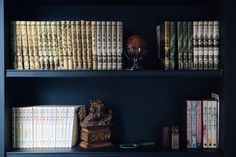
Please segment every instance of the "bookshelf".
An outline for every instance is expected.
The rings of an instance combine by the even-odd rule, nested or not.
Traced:
[[[26,157],[30,156],[34,157],[87,156],[93,157],[104,156],[136,156],[185,157],[189,156],[198,157],[202,156],[213,157],[230,157],[233,149],[232,147],[235,137],[232,137],[234,128],[229,122],[235,116],[230,111],[236,108],[232,105],[235,97],[232,93],[232,90],[235,85],[235,76],[233,67],[235,54],[232,49],[234,39],[232,33],[235,32],[231,24],[231,2],[220,0],[118,0],[111,1],[107,0],[34,0],[0,0],[0,112],[0,156],[7,157]],[[63,20],[120,20],[124,22],[124,40],[131,34],[138,33],[144,37],[147,41],[149,51],[143,63],[146,69],[143,71],[89,71],[85,70],[67,71],[14,70],[12,67],[12,57],[9,44],[10,36],[9,22],[13,20]],[[112,129],[112,142],[116,145],[111,148],[91,150],[84,150],[78,147],[64,149],[12,149],[11,142],[11,107],[25,104],[29,105],[40,104],[88,104],[88,100],[95,97],[102,98],[114,112],[114,125]],[[155,58],[157,57],[156,49],[156,36],[155,27],[165,19],[174,20],[221,20],[221,25],[220,70],[214,71],[165,71],[158,69]],[[179,151],[163,150],[158,147],[146,149],[142,148],[128,151],[117,148],[118,143],[134,141],[155,141],[159,147],[161,143],[161,127],[168,125],[177,125],[181,126],[181,100],[188,98],[209,98],[211,92],[215,92],[219,94],[221,99],[220,150],[190,150],[180,149]]]

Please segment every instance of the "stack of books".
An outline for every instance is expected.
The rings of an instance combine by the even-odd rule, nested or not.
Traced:
[[[80,106],[36,106],[32,107],[12,107],[12,148],[38,148],[59,147],[71,147],[75,145],[78,140],[78,120],[77,113]]]
[[[162,68],[166,70],[172,70],[176,69],[181,70],[215,70],[219,69],[219,21],[176,21],[178,22],[172,21],[164,21],[161,25],[157,26],[157,34],[158,56],[161,61]]]
[[[119,21],[87,21],[81,20],[79,21],[12,21],[11,46],[14,58],[13,65],[15,69],[38,70],[82,70],[80,69],[89,70],[122,70],[123,38],[123,22]]]
[[[187,148],[219,148],[219,101],[215,100],[189,100],[186,102],[187,114],[186,112],[187,122],[186,132],[187,138]]]

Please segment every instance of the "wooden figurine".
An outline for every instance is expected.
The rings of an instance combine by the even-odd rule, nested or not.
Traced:
[[[97,148],[109,146],[112,146],[112,143],[110,142],[111,134],[110,126],[111,126],[112,115],[112,111],[110,110],[106,110],[106,108],[102,100],[98,99],[90,101],[90,103],[89,112],[87,113],[86,107],[81,107],[79,111],[80,127],[81,127],[80,138],[82,141],[80,142],[80,146],[84,148]]]

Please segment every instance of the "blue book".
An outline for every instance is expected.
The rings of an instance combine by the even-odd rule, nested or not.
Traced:
[[[196,143],[197,139],[196,141],[196,133],[197,135],[196,131],[197,133],[196,128],[196,101],[192,101],[192,148],[197,148],[197,144]]]

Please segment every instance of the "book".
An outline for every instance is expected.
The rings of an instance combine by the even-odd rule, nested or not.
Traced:
[[[47,31],[47,36],[48,42],[47,46],[49,47],[47,47],[48,53],[48,58],[49,62],[48,67],[49,70],[54,70],[54,62],[53,51],[53,47],[52,32],[52,28],[51,24],[52,26],[52,21],[47,21],[46,23],[47,29],[46,27]]]
[[[57,37],[58,48],[57,50],[58,54],[59,64],[57,69],[60,70],[64,69],[64,61],[63,52],[63,48],[64,42],[62,40],[62,32],[63,34],[62,29],[62,21],[56,21]],[[64,40],[64,37],[63,38]]]
[[[72,44],[71,42],[72,50],[72,63],[73,69],[77,69],[78,67],[78,63],[77,58],[78,60],[77,53],[77,42],[78,38],[77,40],[76,25],[76,21],[71,21],[71,36],[72,36],[71,40]]]
[[[65,70],[69,69],[68,64],[68,54],[67,50],[68,52],[67,43],[67,26],[66,21],[61,21],[61,37],[62,43],[61,42],[62,46],[62,47],[61,51],[62,49],[63,63],[63,67],[60,67],[64,70]]]
[[[97,23],[96,21],[92,21],[91,23],[92,35],[92,62],[93,68],[91,69],[96,70],[97,70],[98,66],[97,63],[98,65],[97,61],[98,63],[97,58]]]
[[[22,45],[22,37],[21,26],[21,22],[19,21],[14,22],[16,23],[16,58],[14,58],[18,61],[16,61],[16,65],[17,69],[22,70],[24,68],[23,64],[23,60]]]
[[[176,65],[175,63],[176,51],[176,22],[172,21],[170,21],[170,64],[169,66],[170,70],[174,70]]]
[[[194,22],[190,21],[188,23],[188,65],[190,70],[192,70],[194,68],[193,57],[193,23]]]
[[[111,70],[112,68],[112,23],[111,21],[107,21],[107,70]]]
[[[197,21],[193,21],[193,58],[194,68],[196,71],[199,67],[199,23]]]
[[[183,22],[181,21],[177,21],[177,44],[178,58],[177,56],[178,60],[178,70],[180,70],[184,69],[183,56]]]
[[[29,61],[29,68],[30,70],[34,70],[35,68],[35,62],[33,52],[33,42],[32,44],[33,40],[32,33],[32,28],[31,21],[26,21],[27,35],[28,52],[29,58],[28,57]]]
[[[213,21],[208,21],[208,47],[209,45],[208,49],[209,61],[208,60],[209,64],[208,67],[210,70],[214,68],[214,57],[213,46],[214,48],[213,42],[214,44],[213,39]]]
[[[77,43],[77,57],[78,65],[78,69],[83,69],[83,65],[82,50],[82,41],[81,26],[81,21],[76,21],[76,29]]]
[[[102,37],[102,68],[103,70],[107,70],[108,59],[107,54],[107,23],[106,21],[102,21],[101,23]]]
[[[47,22],[45,21],[41,21],[42,41],[43,58],[44,68],[42,69],[46,70],[49,70],[49,59],[48,46],[48,42],[47,27]]]
[[[117,70],[122,70],[123,66],[123,22],[119,21],[117,21]]]
[[[182,24],[184,25],[182,26],[183,32],[182,31],[183,35],[182,33],[183,39],[182,44],[183,52],[182,50],[183,54],[182,53],[183,58],[182,56],[183,62],[183,69],[189,69],[188,62],[188,23],[187,21],[183,21]]]
[[[86,22],[83,20],[81,20],[81,36],[82,50],[82,55],[83,65],[83,69],[87,69],[88,68],[87,63],[88,65],[87,54],[87,43],[86,28]]]
[[[209,38],[208,40],[208,21],[204,21],[203,24],[203,31],[204,29],[203,34],[204,32],[203,37],[203,69],[206,70],[209,68],[209,56],[208,51],[209,53],[209,49],[208,46],[209,48],[208,42]]]
[[[102,50],[102,23],[101,21],[97,21],[97,56],[98,66],[98,70],[102,70],[103,69],[103,65]]]
[[[90,71],[93,67],[92,62],[93,64],[92,57],[92,34],[91,25],[91,21],[86,21],[86,36],[87,36],[86,38],[87,42],[86,40],[87,44],[87,64],[89,70],[90,68]]]
[[[192,125],[192,139],[191,137],[192,141],[192,147],[190,148],[197,148],[197,131],[196,124],[197,120],[196,117],[197,119],[196,114],[196,101],[192,101],[192,121],[191,119]]]
[[[198,56],[199,54],[198,59],[199,64],[198,69],[201,70],[202,70],[204,65],[203,66],[204,57],[203,59],[204,55],[203,56],[204,52],[204,30],[203,21],[198,21],[198,47],[199,45],[198,52]]]
[[[208,115],[208,120],[207,125],[208,123],[207,128],[207,146],[208,148],[212,148],[212,139],[213,141],[212,136],[212,130],[213,128],[212,123],[213,125],[212,120],[212,101],[208,101],[208,112],[207,117]]]
[[[203,148],[208,148],[208,141],[207,143],[208,139],[207,129],[208,125],[208,102],[207,100],[203,100],[203,119],[202,123],[203,121],[203,127],[202,125],[203,129]]]
[[[196,133],[197,141],[196,139],[197,147],[198,148],[202,148],[202,102],[200,101],[196,101],[196,129],[197,135]]]
[[[213,66],[214,64],[213,69],[216,70],[219,68],[219,21],[213,21]]]
[[[31,33],[32,37],[32,48],[34,59],[34,63],[35,69],[38,69],[36,70],[40,69],[39,56],[39,47],[37,33],[38,35],[37,26],[37,22],[35,21],[31,21],[31,27],[32,33],[31,31],[32,35]]]
[[[214,148],[219,148],[219,143],[220,145],[219,141],[220,129],[220,100],[219,95],[215,93],[211,93],[211,95],[212,99],[216,101],[216,113],[215,111],[216,117],[216,128],[217,126],[216,135],[216,139]]]
[[[75,67],[73,67],[72,50],[72,33],[71,28],[72,24],[70,23],[73,21],[66,21],[66,33],[67,37],[66,35],[67,43],[67,54],[64,55],[67,57],[68,61],[68,68],[66,69],[71,70]]]
[[[212,116],[211,114],[212,120],[212,147],[210,148],[216,148],[218,147],[217,142],[217,138],[218,134],[217,136],[218,128],[218,121],[217,123],[218,119],[218,112],[217,114],[218,110],[218,105],[216,100],[212,100]]]
[[[116,21],[112,21],[112,27],[111,25],[112,29],[112,69],[115,70],[117,69],[117,23]]]
[[[192,148],[192,101],[188,100],[187,103],[187,117],[186,115],[187,119],[186,118],[187,122],[187,126],[186,130],[187,128],[186,132],[187,136],[186,135],[187,139],[187,148]]]
[[[61,26],[58,26],[57,21],[52,21],[51,24],[52,40],[52,57],[53,61],[52,59],[53,64],[51,65],[53,65],[52,69],[57,70],[59,69],[60,64],[59,55],[60,55],[58,51],[59,51],[59,44],[60,44],[62,43],[58,43],[58,40],[57,27],[59,27]]]
[[[23,57],[23,63],[24,69],[29,70],[30,68],[29,57],[28,46],[27,31],[27,26],[26,21],[22,21],[20,22],[21,24],[20,23],[21,28],[20,26],[21,32],[22,47]]]

